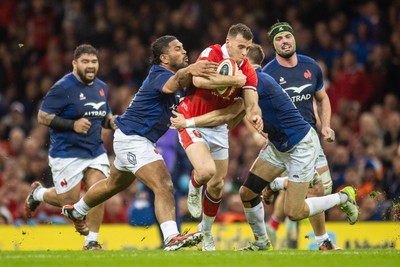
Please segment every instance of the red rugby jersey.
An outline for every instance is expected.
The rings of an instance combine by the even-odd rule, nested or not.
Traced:
[[[243,90],[248,89],[256,91],[257,81],[257,76],[255,70],[246,58],[240,65],[239,68],[247,78],[245,85],[241,88],[229,88],[225,90],[217,89],[205,89],[192,87],[187,89],[187,95],[178,107],[178,111],[186,117],[184,118],[189,118],[199,116],[214,110],[224,108],[233,103],[235,97]],[[229,57],[225,47],[218,44],[205,48],[197,60],[209,60],[217,63],[224,59]]]

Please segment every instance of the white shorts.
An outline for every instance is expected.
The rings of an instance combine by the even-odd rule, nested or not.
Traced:
[[[53,181],[57,194],[65,193],[69,191],[79,183],[81,182],[84,176],[84,171],[89,167],[100,171],[107,177],[110,172],[110,166],[107,154],[105,152],[99,156],[93,159],[79,158],[53,158],[49,156],[49,165],[51,169],[53,177]]]
[[[128,136],[118,129],[117,129],[114,134],[113,146],[115,154],[114,166],[121,171],[129,171],[135,174],[137,170],[143,166],[155,161],[159,160],[163,160],[162,156],[156,148],[155,144],[146,138],[141,136],[135,135]]]
[[[276,149],[273,144],[269,142],[266,148],[261,151],[259,155],[260,159],[264,160],[282,170],[286,170],[289,180],[293,182],[309,182],[313,179],[315,170],[318,153],[320,152],[320,143],[316,131],[312,128],[307,134],[297,145],[287,152],[281,152]]]
[[[200,127],[188,128],[184,129],[179,132],[179,140],[181,144],[185,149],[191,144],[197,142],[201,142],[206,143],[210,151],[211,155],[214,160],[224,160],[228,158],[229,154],[229,145],[227,124],[218,126],[214,127]]]
[[[328,162],[324,153],[322,146],[320,146],[320,150],[318,155],[316,163],[316,167],[317,169],[323,167],[328,166]]]

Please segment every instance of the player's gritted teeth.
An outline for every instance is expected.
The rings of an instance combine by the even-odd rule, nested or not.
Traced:
[[[95,76],[95,70],[87,70],[86,72],[86,76],[89,78],[94,78]]]

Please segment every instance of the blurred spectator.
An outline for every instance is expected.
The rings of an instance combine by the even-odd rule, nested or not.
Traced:
[[[380,184],[386,195],[386,198],[390,200],[399,199],[400,197],[400,155],[397,155],[392,158],[391,165],[386,172],[384,179],[380,182]]]
[[[332,103],[332,109],[334,113],[338,111],[339,107],[344,103],[351,102],[355,102],[364,107],[371,102],[373,93],[373,89],[370,82],[369,78],[364,70],[357,65],[355,54],[351,50],[346,50],[341,58],[341,69],[336,75],[333,80],[335,91],[332,95],[333,98]]]
[[[105,211],[103,220],[103,224],[115,223],[126,224],[128,221],[128,210],[127,212],[128,207],[124,202],[122,196],[118,194],[112,197],[105,202]]]

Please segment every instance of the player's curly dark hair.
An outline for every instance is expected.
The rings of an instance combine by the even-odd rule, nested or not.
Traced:
[[[235,37],[239,34],[241,34],[245,40],[251,40],[253,39],[253,35],[252,32],[249,27],[244,24],[240,23],[233,25],[229,28],[228,35],[228,36]]]
[[[151,45],[151,54],[150,59],[149,61],[150,65],[159,65],[161,62],[160,55],[165,54],[170,42],[177,39],[175,36],[167,35],[164,36],[160,37],[154,41]]]
[[[74,58],[75,60],[79,58],[82,54],[92,54],[97,56],[98,54],[98,50],[96,48],[89,44],[81,44],[75,49],[74,54]]]

